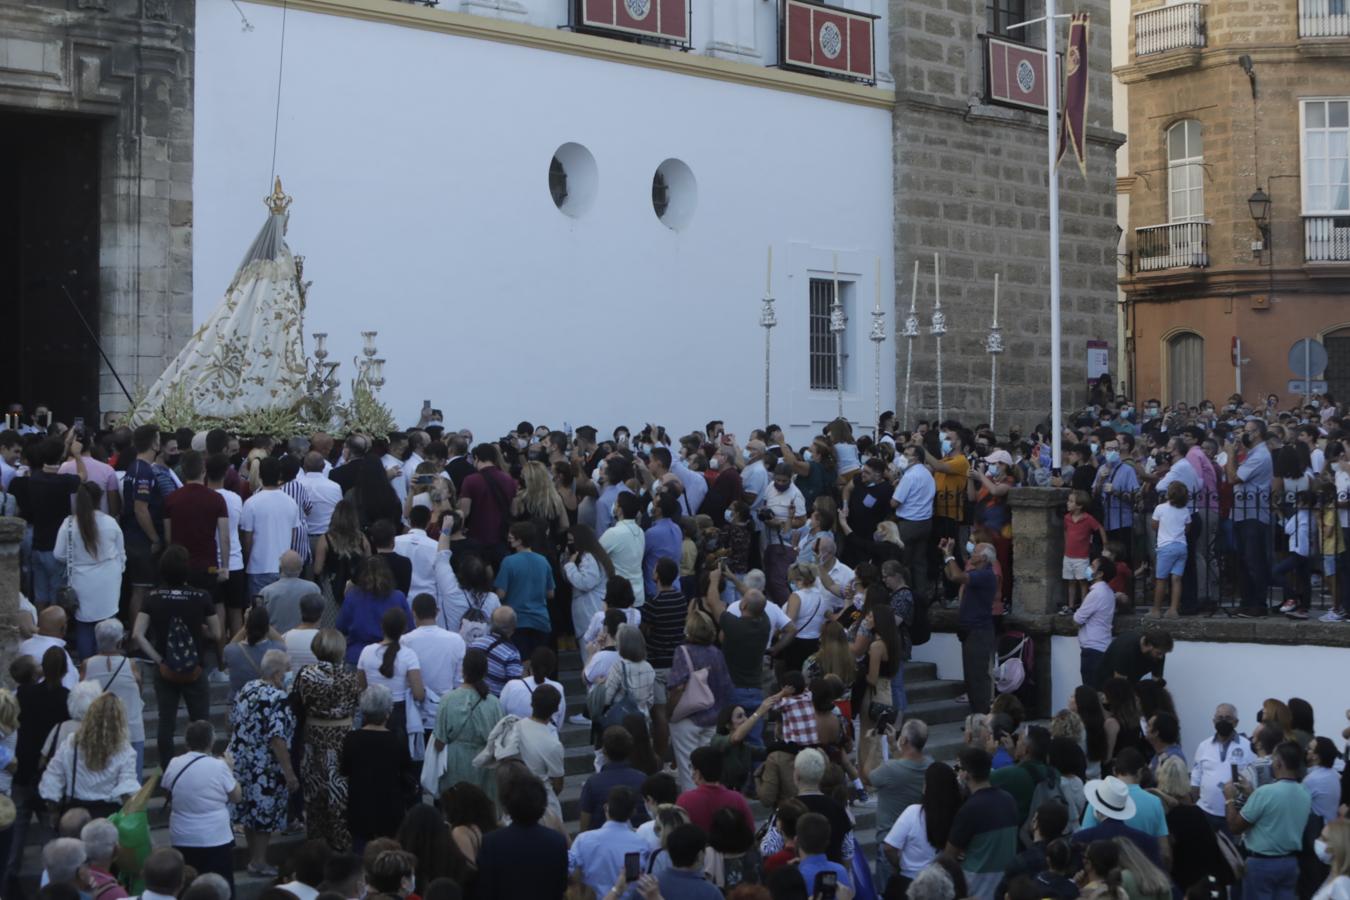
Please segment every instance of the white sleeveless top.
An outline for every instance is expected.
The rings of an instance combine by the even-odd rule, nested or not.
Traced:
[[[793,592],[799,597],[799,609],[792,621],[796,629],[796,637],[802,639],[819,639],[826,614],[831,608],[824,590],[818,584],[808,588],[800,588]]]
[[[86,680],[95,681],[121,700],[127,717],[129,740],[132,744],[145,741],[145,729],[142,694],[133,674],[133,667],[138,664],[133,660],[122,656],[95,655],[85,662]]]
[[[836,456],[838,474],[842,475],[859,470],[861,466],[859,451],[856,444],[844,443],[833,444],[833,449]]]

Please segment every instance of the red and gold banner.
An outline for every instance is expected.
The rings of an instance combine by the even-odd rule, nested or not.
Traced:
[[[873,50],[874,17],[803,0],[783,0],[781,63],[786,67],[835,74],[871,82],[875,82],[875,64]]]
[[[1086,178],[1085,152],[1086,148],[1086,116],[1088,97],[1088,44],[1089,14],[1076,12],[1072,17],[1070,26],[1068,48],[1065,60],[1064,100],[1060,122],[1059,141],[1056,166],[1071,145],[1082,172]]]
[[[687,44],[689,40],[688,0],[579,0],[580,14],[580,27],[588,30],[617,32],[632,35],[646,36],[675,43]]]

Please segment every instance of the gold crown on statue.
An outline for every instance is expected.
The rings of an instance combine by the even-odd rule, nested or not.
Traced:
[[[263,200],[273,215],[285,214],[292,202],[292,197],[284,193],[280,177],[275,177],[274,191]]]

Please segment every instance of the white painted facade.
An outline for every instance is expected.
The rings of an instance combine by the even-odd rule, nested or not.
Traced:
[[[1249,734],[1256,725],[1255,714],[1266,698],[1302,697],[1313,706],[1318,735],[1330,737],[1341,747],[1340,733],[1346,726],[1347,698],[1337,675],[1350,666],[1350,649],[1330,647],[1191,642],[1179,641],[1166,660],[1165,675],[1177,709],[1188,761],[1199,742],[1212,734],[1212,716],[1218,703],[1233,703],[1239,712],[1239,730]],[[1071,692],[1081,683],[1079,672],[1080,652],[1075,637],[1055,636],[1051,640],[1051,694],[1053,710],[1065,709]],[[934,634],[929,643],[915,648],[914,659],[937,663],[939,678],[962,679],[960,647],[954,634]]]
[[[447,424],[496,437],[522,418],[552,426],[594,424],[605,434],[616,425],[659,421],[678,434],[719,416],[738,436],[763,423],[764,331],[758,325],[768,246],[774,248],[773,419],[800,437],[836,414],[835,393],[809,390],[807,305],[810,277],[829,277],[836,253],[848,315],[845,413],[871,428],[874,347],[867,337],[879,284],[888,333],[894,331],[891,114],[886,108],[412,27],[290,9],[282,56],[282,8],[258,3],[200,0],[195,40],[194,319],[199,323],[213,310],[262,218],[271,168],[279,60],[283,60],[275,168],[294,200],[287,239],[312,280],[305,335],[323,330],[346,379],[365,330],[376,330],[387,383],[383,395],[402,422],[415,420],[424,398],[445,411]],[[755,68],[774,62],[774,3],[756,0],[701,0],[694,5],[694,53],[709,53],[724,39],[760,52]],[[547,187],[550,159],[566,143],[582,145],[594,161],[593,196],[576,218],[556,208]],[[652,174],[669,159],[687,166],[696,195],[681,194],[683,226],[675,231],[656,218],[651,201]],[[563,0],[530,0],[514,19],[553,30],[565,14]],[[882,347],[882,407],[894,406],[894,349],[889,338]],[[885,69],[885,21],[878,22],[878,69]],[[854,0],[846,6],[885,13],[882,0]],[[464,3],[495,14],[493,0]]]

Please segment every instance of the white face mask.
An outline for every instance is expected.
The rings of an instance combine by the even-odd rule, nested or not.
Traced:
[[[803,461],[809,462],[813,460],[813,456],[812,451],[808,450],[803,452],[802,457]]]
[[[732,511],[729,509],[724,512],[724,518],[727,523],[734,523],[734,516]]]
[[[710,459],[708,464],[710,469],[715,470],[720,469],[720,459],[715,456]]]
[[[967,556],[971,556],[974,554],[976,547],[975,543],[968,541],[965,546],[965,549]]]
[[[900,472],[904,472],[910,465],[910,459],[905,456],[896,457],[895,464]]]
[[[1319,837],[1315,841],[1314,847],[1317,858],[1325,865],[1331,865],[1333,861],[1332,855],[1329,847],[1323,839]]]

